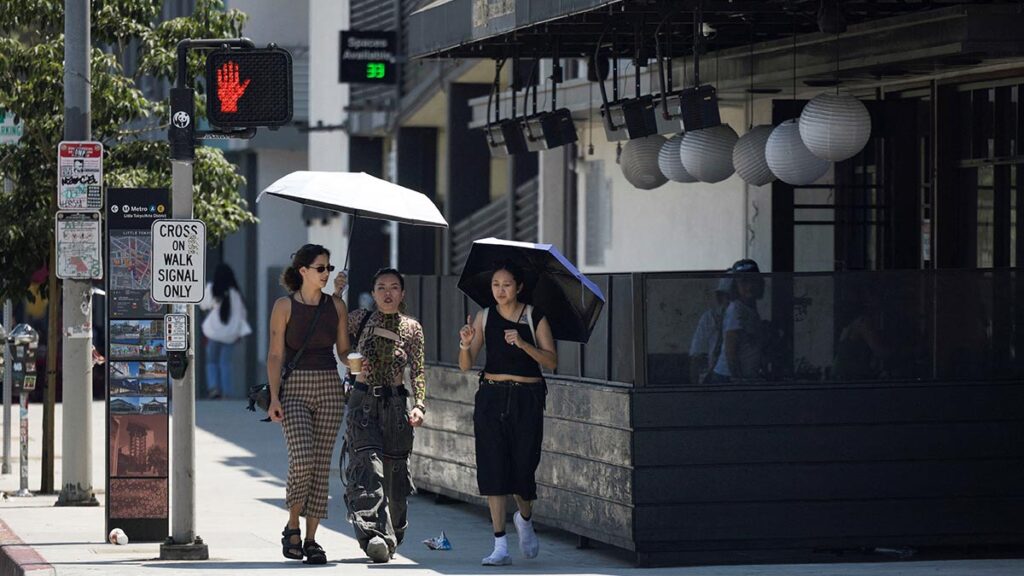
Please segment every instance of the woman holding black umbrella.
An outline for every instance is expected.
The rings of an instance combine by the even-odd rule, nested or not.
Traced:
[[[493,552],[482,560],[482,565],[504,565],[510,563],[506,533],[506,496],[512,493],[518,506],[514,517],[521,553],[528,559],[538,555],[539,544],[532,522],[533,502],[537,499],[535,473],[540,460],[546,390],[541,368],[555,369],[557,362],[554,340],[549,323],[542,313],[518,299],[524,285],[524,273],[519,266],[508,260],[496,265],[491,277],[491,291],[496,304],[479,312],[474,319],[467,316],[467,324],[460,329],[460,370],[469,371],[481,349],[487,345],[487,358],[475,398],[474,427],[478,486],[481,494],[487,496],[494,534]]]

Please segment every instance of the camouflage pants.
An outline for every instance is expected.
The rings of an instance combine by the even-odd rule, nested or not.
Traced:
[[[408,524],[407,513],[407,497],[415,491],[408,469],[408,458],[413,442],[413,430],[409,423],[405,397],[397,396],[386,398],[374,397],[371,392],[354,390],[349,400],[345,442],[342,458],[348,461],[341,466],[345,488],[345,503],[360,547],[365,550],[368,542],[375,536],[382,537],[393,554],[402,541]]]

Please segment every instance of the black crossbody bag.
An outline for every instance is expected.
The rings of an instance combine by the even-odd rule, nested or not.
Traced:
[[[322,297],[315,311],[313,320],[310,325],[304,338],[303,343],[292,360],[282,367],[281,372],[281,381],[280,385],[283,391],[284,383],[294,370],[298,362],[301,358],[317,325],[323,306],[324,300]],[[253,411],[258,407],[265,412],[269,409],[270,395],[270,389],[268,381],[263,383],[251,386],[248,393],[248,404],[246,410]]]

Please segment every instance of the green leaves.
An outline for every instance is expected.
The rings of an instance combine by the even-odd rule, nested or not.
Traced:
[[[47,263],[57,184],[56,148],[64,132],[64,0],[21,0],[6,3],[0,13],[0,107],[19,117],[25,131],[18,146],[0,146],[0,173],[13,184],[13,192],[0,194],[0,300],[25,298],[32,273]],[[177,42],[186,38],[238,38],[246,17],[236,10],[226,11],[222,0],[196,0],[192,16],[157,23],[163,3],[150,0],[92,0],[91,102],[92,136],[105,146],[104,180],[110,187],[170,187],[170,164],[166,139],[168,102],[148,100],[139,86],[175,82]],[[220,150],[199,146],[194,167],[194,215],[206,221],[209,243],[215,244],[244,225],[256,221],[239,192],[245,181]],[[189,72],[193,80],[203,76],[203,57],[193,52],[189,58]],[[199,114],[205,109],[201,101],[196,103]]]

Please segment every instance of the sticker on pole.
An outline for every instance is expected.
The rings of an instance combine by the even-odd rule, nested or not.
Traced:
[[[58,209],[63,210],[99,210],[103,207],[102,196],[103,172],[103,146],[100,142],[77,141],[64,141],[58,145]]]
[[[206,226],[202,220],[155,220],[152,225],[152,281],[151,296],[154,301],[164,304],[197,304],[203,299],[205,279]]]
[[[57,277],[63,279],[101,279],[103,275],[101,218],[99,212],[79,212],[59,211],[55,217],[56,253]]]
[[[183,314],[173,313],[164,315],[165,339],[165,348],[168,352],[175,351],[187,351],[188,347],[188,314]]]

